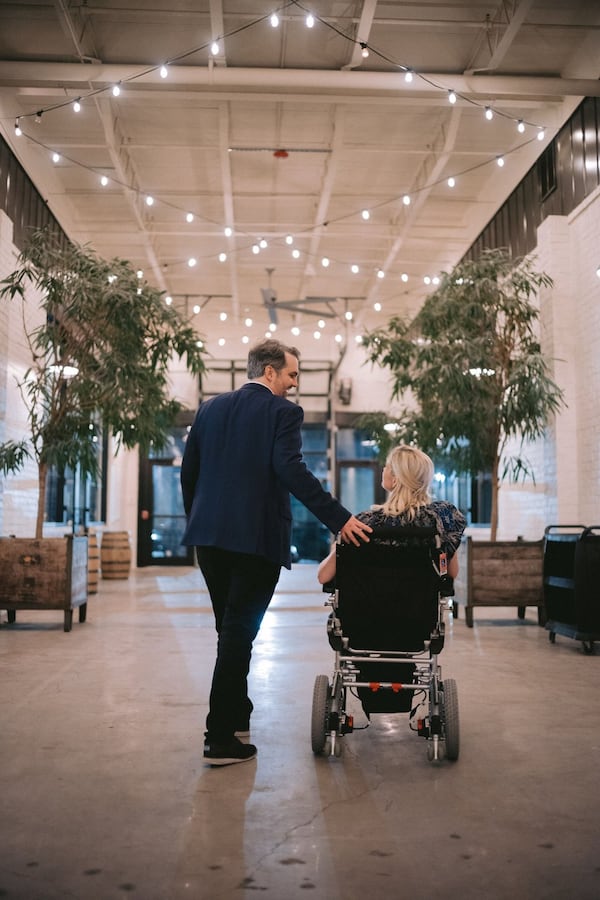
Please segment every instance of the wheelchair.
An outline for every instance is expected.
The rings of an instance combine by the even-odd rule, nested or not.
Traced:
[[[427,741],[427,756],[430,761],[457,760],[459,755],[459,717],[457,685],[454,679],[443,680],[438,657],[443,648],[445,635],[444,612],[452,608],[453,584],[446,571],[446,559],[435,527],[408,527],[374,528],[369,542],[357,546],[338,542],[336,546],[336,578],[322,590],[332,593],[324,605],[333,607],[327,622],[328,640],[335,653],[334,676],[316,675],[313,694],[311,726],[312,751],[316,755],[341,756],[344,737],[354,731],[354,716],[348,709],[349,694],[359,699],[369,721],[372,714],[409,713],[409,728]]]

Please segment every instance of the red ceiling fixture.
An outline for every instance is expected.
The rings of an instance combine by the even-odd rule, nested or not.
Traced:
[[[275,158],[282,159],[288,158],[289,154],[288,153],[285,149],[277,149],[279,150],[275,150],[273,154]]]

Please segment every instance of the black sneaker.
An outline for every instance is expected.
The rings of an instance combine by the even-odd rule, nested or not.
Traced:
[[[230,741],[224,744],[210,742],[206,742],[204,746],[204,760],[211,765],[227,765],[246,761],[255,758],[257,753],[257,748],[251,744],[244,744],[234,736]]]

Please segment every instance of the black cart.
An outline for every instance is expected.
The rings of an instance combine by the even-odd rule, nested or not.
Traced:
[[[584,652],[590,654],[594,652],[594,642],[600,640],[600,526],[566,525],[552,525],[545,528],[543,563],[544,600],[546,613],[546,627],[551,644],[555,642],[556,633],[582,642]]]

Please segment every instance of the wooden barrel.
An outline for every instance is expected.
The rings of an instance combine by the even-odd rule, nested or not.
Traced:
[[[100,563],[100,558],[98,540],[95,532],[89,530],[88,537],[88,595],[98,593],[98,583]]]
[[[108,531],[103,533],[101,545],[101,573],[103,579],[125,579],[129,577],[131,562],[131,552],[128,531]]]

